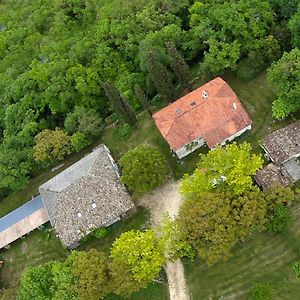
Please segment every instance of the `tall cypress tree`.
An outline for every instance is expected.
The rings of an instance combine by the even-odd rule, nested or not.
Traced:
[[[170,65],[174,72],[179,82],[183,88],[188,88],[191,77],[189,68],[181,54],[177,50],[175,45],[171,42],[170,42],[166,44],[168,50],[170,62]]]
[[[137,120],[135,115],[131,108],[130,104],[127,101],[119,92],[113,84],[108,82],[102,82],[101,85],[104,90],[106,95],[113,107],[117,114],[121,116],[124,121],[132,126],[134,126]]]
[[[151,51],[147,54],[147,58],[146,63],[149,75],[151,80],[155,86],[157,91],[168,101],[171,102],[173,95],[173,88],[171,78],[169,73],[165,66],[161,63],[156,55]]]
[[[151,116],[152,115],[151,104],[148,98],[143,90],[139,84],[136,84],[134,88],[136,96],[141,103],[148,112]]]

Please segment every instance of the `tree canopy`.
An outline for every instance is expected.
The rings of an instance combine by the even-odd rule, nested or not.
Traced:
[[[278,119],[286,117],[291,113],[297,111],[300,107],[300,51],[297,47],[291,51],[287,53],[285,53],[279,61],[272,64],[272,65],[268,72],[268,79],[272,85],[275,89],[277,94],[277,98],[273,101],[272,112],[274,118]]]
[[[133,192],[139,193],[143,193],[151,191],[164,182],[169,171],[169,168],[167,164],[166,158],[161,154],[157,148],[147,145],[143,144],[133,149],[128,151],[119,161],[121,167],[122,173],[121,179],[124,184]]]
[[[282,207],[288,202],[292,202],[295,198],[294,192],[289,188],[278,187],[266,192],[260,192],[258,189],[245,191],[242,195],[235,195],[230,192],[204,192],[201,194],[194,194],[185,200],[180,210],[178,222],[179,226],[187,240],[197,251],[200,257],[211,263],[228,259],[232,254],[232,249],[234,245],[240,241],[244,241],[248,235],[254,231],[260,231],[270,229],[274,231],[278,231],[287,226],[285,216],[286,210],[278,212],[278,206]]]
[[[234,143],[230,144],[223,148],[219,146],[214,150],[207,153],[209,154],[201,154],[200,159],[198,163],[197,168],[192,175],[185,175],[181,187],[181,193],[187,198],[194,195],[199,195],[206,191],[230,191],[236,194],[240,194],[252,187],[253,183],[252,177],[262,166],[263,161],[260,155],[255,154],[251,154],[251,146],[246,142],[240,145]]]
[[[116,239],[112,246],[110,255],[111,261],[110,267],[115,294],[127,295],[142,288],[147,286],[149,282],[153,281],[158,275],[164,262],[163,250],[154,233],[152,230],[140,231],[136,231],[132,230],[121,234],[120,237]]]
[[[135,112],[141,108],[141,101],[149,108],[147,100],[159,96],[171,102],[174,95],[174,87],[185,87],[189,81],[188,67],[201,63],[201,75],[219,74],[227,69],[236,70],[241,78],[250,78],[263,69],[280,55],[281,51],[289,48],[291,44],[297,45],[298,23],[297,1],[271,0],[196,1],[144,0],[81,1],[51,0],[24,1],[20,2],[9,0],[0,2],[0,10],[4,12],[0,17],[0,113],[0,164],[1,190],[8,192],[23,186],[36,170],[46,165],[43,161],[35,161],[33,155],[34,137],[45,129],[53,130],[57,127],[65,129],[71,135],[78,131],[84,133],[91,141],[101,133],[104,119],[116,112],[130,124],[135,124]],[[6,160],[9,153],[13,153],[15,157],[13,161]],[[102,86],[103,82],[111,84],[105,91]],[[136,92],[137,85],[142,87],[143,91]],[[282,104],[279,108],[286,112],[286,107]]]

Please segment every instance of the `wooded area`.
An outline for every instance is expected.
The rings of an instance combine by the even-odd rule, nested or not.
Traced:
[[[28,178],[38,174],[47,163],[34,159],[35,136],[45,129],[53,130],[57,127],[67,132],[71,137],[73,151],[78,151],[100,135],[105,124],[103,120],[115,111],[128,123],[134,124],[134,111],[138,111],[144,102],[141,95],[146,95],[150,98],[172,100],[176,89],[187,86],[188,70],[186,63],[190,66],[200,63],[199,76],[208,76],[220,74],[226,69],[235,70],[240,77],[248,79],[254,76],[292,47],[299,46],[299,8],[297,12],[297,1],[269,0],[204,1],[138,0],[126,1],[122,0],[106,1],[85,0],[27,1],[18,2],[10,0],[1,3],[0,28],[0,109],[1,113],[0,126],[1,131],[0,162],[0,189],[2,197],[26,184]],[[274,103],[274,117],[281,117],[298,108],[299,88],[287,99],[280,96]],[[103,90],[104,85],[117,88],[120,95],[117,103]],[[290,108],[283,113],[278,113],[278,107],[284,107],[283,101],[292,101]],[[293,77],[298,83],[299,63]],[[277,83],[274,72],[270,80]],[[135,88],[138,84],[139,90],[136,97]],[[123,112],[118,107],[118,103],[123,105]]]

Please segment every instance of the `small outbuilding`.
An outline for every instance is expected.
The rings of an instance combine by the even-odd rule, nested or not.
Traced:
[[[159,111],[153,114],[154,121],[159,130],[170,146],[171,150],[175,152],[179,159],[180,159],[199,148],[206,143],[209,148],[213,148],[220,144],[223,145],[244,133],[246,131],[251,129],[252,120],[244,108],[237,96],[228,84],[222,78],[218,77],[209,82],[186,95]]]
[[[256,182],[260,185],[263,190],[266,190],[273,186],[277,186],[279,185],[283,186],[287,186],[291,184],[291,180],[287,173],[282,173],[285,171],[273,163],[269,163],[266,167],[259,171],[257,173],[254,178],[255,178]]]
[[[300,121],[290,124],[285,127],[275,131],[266,136],[260,144],[266,153],[266,155],[272,162],[256,174],[255,178],[258,183],[264,190],[268,189],[272,185],[279,185],[286,186],[300,180],[300,165],[299,161],[300,151]]]
[[[274,131],[264,138],[261,144],[262,147],[271,160],[278,166],[283,164],[288,161],[294,158],[298,158],[300,155],[300,120],[278,130]]]
[[[108,148],[104,145],[101,145],[91,153],[56,176],[41,186],[39,190],[44,202],[51,223],[64,246],[72,249],[79,245],[79,241],[93,230],[100,227],[106,227],[116,222],[133,210],[135,206],[128,193],[125,187],[120,181],[118,172],[118,168],[113,159]]]

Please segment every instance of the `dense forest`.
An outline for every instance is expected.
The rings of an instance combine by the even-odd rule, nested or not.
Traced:
[[[140,95],[158,101],[163,98],[172,102],[176,88],[185,85],[182,74],[186,71],[185,63],[191,67],[198,65],[199,74],[205,76],[218,75],[229,69],[245,80],[250,79],[293,49],[300,46],[300,8],[297,0],[204,0],[200,2],[191,0],[51,0],[5,0],[0,2],[0,140],[0,193],[2,197],[24,185],[30,177],[35,175],[54,159],[60,159],[72,151],[79,150],[101,134],[107,118],[115,111],[121,116],[128,114],[128,119],[124,118],[125,123],[134,122],[134,113],[142,108]],[[291,63],[291,71],[285,76],[290,81],[299,80],[300,69],[299,65],[300,55],[297,49],[291,54],[294,64],[286,57],[285,69]],[[275,111],[285,109],[285,113],[276,114],[282,117],[300,107],[299,101],[286,109],[284,94],[275,101]],[[281,76],[274,64],[270,80],[276,83]],[[300,100],[299,84],[291,98]],[[63,145],[63,154],[58,146]]]

